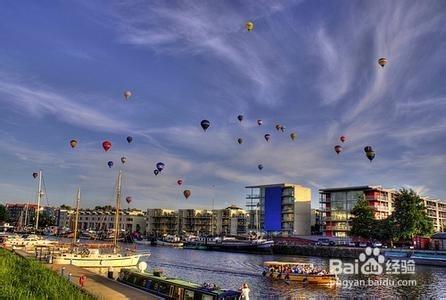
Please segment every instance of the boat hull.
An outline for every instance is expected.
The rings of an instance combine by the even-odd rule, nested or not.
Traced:
[[[140,254],[127,256],[107,255],[101,255],[97,257],[91,257],[87,256],[83,257],[81,255],[77,255],[65,254],[67,255],[58,256],[53,258],[53,264],[69,265],[73,265],[86,268],[119,267],[129,267],[137,265],[141,257],[146,257],[151,254]]]
[[[291,281],[299,283],[304,283],[320,285],[335,285],[336,283],[336,276],[334,275],[313,275],[299,274],[295,274],[291,273],[287,275],[285,274],[266,272],[265,276],[272,279],[278,280]]]
[[[157,246],[161,246],[174,247],[183,247],[184,243],[182,242],[168,242],[160,240],[157,240],[156,243]]]
[[[267,243],[269,244],[255,244],[233,243],[187,243],[184,248],[191,249],[205,250],[216,251],[233,252],[242,253],[272,253],[272,248],[273,244]]]

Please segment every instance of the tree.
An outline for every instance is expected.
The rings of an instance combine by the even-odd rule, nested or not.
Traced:
[[[418,194],[411,189],[409,190],[403,188],[398,193],[394,202],[394,210],[390,217],[395,227],[395,238],[404,241],[411,241],[414,236],[428,236],[432,234],[435,229],[431,220],[427,215],[426,208],[423,203],[423,201]]]
[[[1,221],[4,222],[8,222],[9,218],[9,213],[5,206],[1,204],[0,205],[0,223]]]
[[[40,212],[39,217],[39,227],[43,227],[44,228],[50,226],[55,226],[56,224],[56,217],[52,214],[48,214],[50,213],[43,211],[45,212]]]
[[[352,236],[363,237],[361,238],[369,239],[373,237],[375,229],[375,221],[373,208],[369,206],[367,201],[363,195],[358,197],[358,200],[351,212],[352,216],[350,219],[351,228],[349,234]]]
[[[372,235],[373,239],[379,240],[380,241],[389,243],[392,248],[393,244],[396,240],[396,227],[392,218],[388,217],[388,218],[375,221],[374,231]]]
[[[72,209],[71,206],[69,206],[64,204],[60,206],[60,209],[71,210]]]

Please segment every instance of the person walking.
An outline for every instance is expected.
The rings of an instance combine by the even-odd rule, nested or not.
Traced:
[[[246,300],[250,300],[249,299],[250,290],[249,287],[247,283],[244,283],[242,287],[240,288],[241,294],[240,299]]]

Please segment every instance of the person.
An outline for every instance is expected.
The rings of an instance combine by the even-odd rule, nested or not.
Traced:
[[[246,300],[250,300],[249,299],[250,290],[247,283],[244,283],[240,289],[241,293],[240,299]]]

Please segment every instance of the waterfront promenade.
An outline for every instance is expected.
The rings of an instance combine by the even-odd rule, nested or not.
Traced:
[[[54,271],[61,276],[61,269],[65,266],[64,277],[68,277],[71,272],[71,282],[91,295],[98,299],[143,299],[162,299],[158,297],[123,284],[115,280],[110,279],[83,268],[71,265],[62,265],[41,263],[46,267]],[[33,255],[21,250],[15,250],[13,252],[27,259],[34,259]],[[80,286],[79,279],[83,275],[87,276],[83,288]]]

